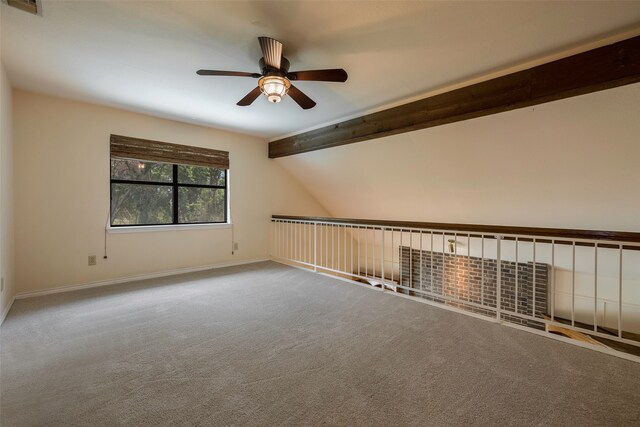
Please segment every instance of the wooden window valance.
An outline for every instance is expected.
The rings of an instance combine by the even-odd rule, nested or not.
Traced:
[[[110,148],[111,158],[122,158],[161,162],[173,164],[181,164],[210,167],[225,169],[229,169],[229,153],[225,151],[169,143],[117,135],[111,135],[110,142]]]

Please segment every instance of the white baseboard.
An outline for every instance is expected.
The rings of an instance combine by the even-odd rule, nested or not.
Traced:
[[[28,292],[21,292],[15,295],[14,299],[21,299],[59,293],[104,286],[124,283],[136,281],[170,276],[195,272],[226,267],[269,261],[270,257],[260,258],[229,262],[197,267],[193,267],[170,270],[154,273],[150,273],[109,279],[81,284],[63,286],[44,290]]]
[[[10,310],[16,298],[15,296],[14,296],[9,303],[5,310],[1,313],[0,318],[0,326],[1,326]]]

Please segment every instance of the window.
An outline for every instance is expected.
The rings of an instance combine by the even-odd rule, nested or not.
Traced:
[[[171,157],[180,160],[180,164],[155,161],[160,157],[149,150],[145,153],[136,147],[140,159],[122,157],[121,147],[114,147],[112,134],[110,174],[111,174],[111,226],[116,227],[121,226],[226,223],[228,218],[227,209],[228,188],[227,183],[228,169],[219,166],[228,166],[228,156],[227,164],[207,161],[197,158],[198,163],[214,164],[219,167],[185,164],[186,160],[177,155],[167,156],[166,149],[162,154],[163,160]],[[196,148],[156,142],[156,144],[167,144],[170,148],[181,147],[192,149]],[[124,155],[130,156],[131,152]]]

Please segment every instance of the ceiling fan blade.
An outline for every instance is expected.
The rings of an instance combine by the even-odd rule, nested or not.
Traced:
[[[287,73],[287,78],[290,80],[313,81],[345,82],[347,80],[348,76],[344,69],[328,69],[324,70],[319,70],[297,71]]]
[[[250,92],[236,104],[239,106],[248,106],[252,104],[259,96],[261,93],[260,87],[258,86]]]
[[[249,77],[258,78],[262,75],[257,73],[241,72],[230,71],[210,70],[198,70],[197,73],[198,75],[215,76],[230,76],[245,77]]]
[[[259,41],[262,51],[265,64],[269,67],[279,70],[281,66],[282,50],[282,43],[274,39],[267,37],[258,37]]]
[[[317,104],[314,101],[294,86],[292,84],[289,88],[288,93],[299,106],[306,110],[312,108]]]

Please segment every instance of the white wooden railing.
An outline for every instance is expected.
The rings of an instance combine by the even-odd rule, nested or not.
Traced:
[[[640,233],[445,224],[278,216],[272,218],[271,252],[274,260],[370,285],[459,311],[490,318],[499,322],[571,338],[589,346],[598,347],[607,352],[621,352],[640,361],[640,239]]]

